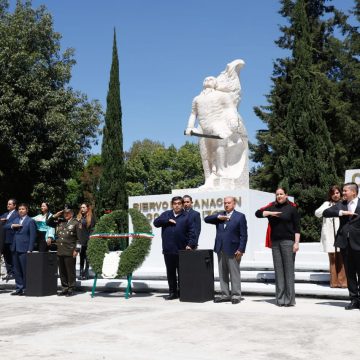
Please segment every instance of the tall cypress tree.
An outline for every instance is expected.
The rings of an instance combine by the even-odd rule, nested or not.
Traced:
[[[294,66],[291,71],[292,87],[285,122],[284,132],[286,136],[285,145],[287,150],[282,158],[278,161],[276,170],[282,180],[282,184],[289,189],[290,193],[296,197],[304,223],[302,234],[304,240],[311,240],[318,237],[318,221],[314,216],[314,211],[322,200],[327,189],[336,182],[334,159],[334,149],[325,120],[322,115],[322,99],[319,92],[318,69],[313,60],[313,50],[314,38],[311,33],[305,6],[307,0],[298,0],[293,10],[294,40]]]
[[[112,59],[110,75],[109,88],[107,96],[107,105],[105,117],[105,125],[103,131],[102,151],[101,155],[103,170],[100,180],[100,184],[98,206],[98,212],[102,213],[105,210],[123,210],[127,209],[127,197],[125,183],[126,179],[125,172],[123,148],[122,121],[122,114],[120,96],[119,65],[116,41],[116,33],[114,28]]]
[[[331,133],[340,120],[344,122],[345,101],[338,96],[338,82],[333,76],[339,71],[338,56],[339,41],[334,37],[334,29],[338,26],[342,31],[346,26],[346,17],[332,6],[325,6],[325,0],[282,0],[281,14],[289,20],[289,25],[281,27],[282,35],[276,43],[280,47],[291,51],[291,55],[275,62],[273,76],[273,86],[268,97],[268,105],[255,108],[255,112],[267,125],[268,129],[257,133],[258,144],[251,144],[252,160],[260,164],[253,170],[251,179],[253,187],[271,192],[280,184],[287,186],[290,194],[294,195],[299,204],[303,219],[302,239],[315,241],[319,239],[319,225],[313,216],[314,210],[324,199],[330,184],[338,182],[342,174],[337,163],[341,157],[342,143],[332,143],[340,139]]]

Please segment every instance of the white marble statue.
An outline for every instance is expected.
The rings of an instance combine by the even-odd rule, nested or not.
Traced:
[[[241,117],[237,109],[241,99],[241,88],[239,76],[240,69],[246,64],[243,60],[237,59],[228,64],[225,69],[217,78],[213,77],[208,77],[204,80],[202,92],[194,98],[192,105],[192,110],[185,133],[187,135],[199,136],[200,151],[205,175],[205,183],[200,189],[224,189],[249,188],[248,153],[248,140],[246,131]],[[197,119],[199,127],[194,127]]]

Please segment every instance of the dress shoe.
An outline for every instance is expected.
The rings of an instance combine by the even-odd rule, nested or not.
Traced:
[[[223,297],[215,297],[214,299],[214,303],[229,302],[231,301],[231,299]]]
[[[173,300],[178,299],[178,296],[176,294],[172,293],[169,294],[169,295],[165,297],[165,300]]]
[[[358,309],[360,308],[359,303],[357,300],[351,300],[350,304],[349,304],[345,306],[345,310],[349,310]]]
[[[232,305],[233,304],[239,304],[240,303],[240,299],[234,298],[231,300]]]
[[[65,297],[69,297],[74,296],[74,292],[69,290],[65,295]]]
[[[66,290],[64,290],[59,292],[58,291],[57,296],[64,296],[69,292]]]
[[[13,292],[9,295],[15,296],[18,295],[18,296],[23,295],[23,291],[22,290],[18,290]]]
[[[292,307],[296,305],[293,304],[284,304],[285,307]]]
[[[8,283],[8,281],[14,279],[14,276],[10,274],[7,274],[6,276],[2,278],[3,281],[7,281],[5,282]]]

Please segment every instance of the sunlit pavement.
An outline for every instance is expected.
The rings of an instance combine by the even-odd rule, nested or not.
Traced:
[[[298,298],[296,307],[280,308],[275,305],[273,297],[245,296],[240,304],[206,302],[202,303],[187,303],[176,300],[166,301],[161,293],[134,294],[130,299],[125,299],[122,292],[109,293],[99,292],[92,299],[90,292],[83,292],[68,298],[55,296],[43,297],[10,296],[11,290],[0,290],[0,353],[7,359],[46,359],[50,358],[75,359],[160,359],[276,359],[317,359],[357,359],[360,348],[360,310],[344,311],[347,301],[341,300]]]

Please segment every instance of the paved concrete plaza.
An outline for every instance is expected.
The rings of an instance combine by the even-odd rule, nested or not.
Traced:
[[[127,301],[122,293],[98,293],[93,300],[87,291],[70,298],[52,296],[42,298],[10,296],[10,290],[1,290],[0,295],[0,352],[3,359],[126,359],[133,360],[144,359],[149,360],[218,359],[264,360],[327,359],[358,359],[360,348],[359,336],[360,332],[360,310],[344,311],[345,301],[303,298],[297,298],[297,306],[292,308],[280,308],[275,306],[272,297],[246,296],[239,306],[228,303],[215,304],[211,302],[201,303],[186,303],[177,301],[165,301],[162,294],[136,294]]]

